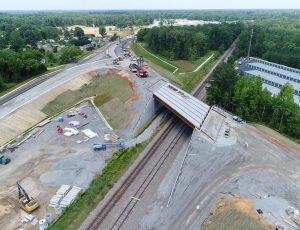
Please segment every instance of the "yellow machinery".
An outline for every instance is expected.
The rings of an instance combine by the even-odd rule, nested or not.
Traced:
[[[19,202],[21,206],[21,208],[27,212],[28,213],[30,213],[37,209],[39,206],[39,204],[31,197],[29,197],[27,193],[24,189],[20,184],[21,183],[17,182],[18,192],[19,198]]]

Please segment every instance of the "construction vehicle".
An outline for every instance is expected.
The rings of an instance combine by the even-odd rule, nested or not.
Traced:
[[[148,71],[143,68],[144,64],[144,60],[143,56],[141,56],[137,59],[137,63],[138,67],[139,67],[136,75],[139,77],[148,77]]]
[[[139,68],[139,66],[137,64],[133,63],[132,62],[129,66],[130,71],[133,73],[137,73],[137,72]]]
[[[10,163],[11,159],[5,155],[1,155],[0,158],[0,164],[5,165],[9,163]]]
[[[120,65],[119,60],[118,58],[117,58],[113,60],[113,65]]]
[[[22,209],[28,213],[31,213],[38,208],[39,208],[39,204],[36,202],[34,198],[30,197],[29,196],[25,190],[20,184],[21,183],[17,182],[18,193],[20,206]]]
[[[103,150],[103,151],[107,149],[108,148],[118,147],[121,148],[125,148],[125,142],[123,141],[121,141],[117,143],[113,143],[97,144],[93,144],[92,148],[93,148],[94,151],[99,151]]]
[[[138,70],[136,75],[139,77],[148,77],[148,71],[147,71],[144,69],[140,69]]]

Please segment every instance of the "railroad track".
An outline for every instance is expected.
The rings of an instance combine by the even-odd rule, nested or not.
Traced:
[[[110,212],[115,205],[121,198],[124,193],[125,193],[132,183],[141,172],[150,159],[154,156],[154,154],[164,141],[170,132],[171,132],[178,122],[179,120],[173,119],[168,127],[163,132],[160,139],[156,142],[154,144],[143,159],[141,161],[132,172],[121,185],[119,190],[111,197],[104,208],[98,213],[96,219],[85,229],[92,230],[96,230]],[[164,153],[159,159],[159,160],[149,174],[148,174],[143,183],[135,194],[134,197],[138,196],[139,198],[143,194],[146,189],[151,182],[155,175],[163,164],[163,163],[170,153],[172,151],[170,150]],[[119,218],[115,222],[113,226],[117,226],[121,227],[120,223],[124,223],[126,219],[135,205],[135,203],[133,207],[131,202],[130,202],[123,211]],[[173,140],[167,149],[173,149],[177,142]],[[183,132],[179,132],[181,137],[183,134]],[[178,138],[177,134],[175,139]]]
[[[99,212],[94,220],[86,229],[89,230],[94,230],[98,229],[100,225],[108,215],[115,205],[122,197],[122,196],[127,190],[131,185],[135,179],[140,173],[165,140],[170,132],[173,131],[178,121],[174,117],[170,124],[164,131],[145,156],[132,172],[121,185],[119,190],[111,197],[103,209]],[[176,135],[168,145],[167,149],[159,158],[142,183],[138,188],[134,194],[131,200],[130,200],[114,222],[110,230],[116,230],[120,229],[128,218],[133,209],[148,187],[153,179],[168,157],[178,142],[182,137],[187,127],[182,125],[182,127],[177,131]],[[236,40],[231,46],[219,59],[213,67],[209,72],[203,79],[195,89],[192,93],[192,95],[198,98],[201,92],[204,88],[207,81],[217,66],[224,62],[230,55],[234,49],[236,45]]]
[[[175,137],[167,148],[167,150],[160,157],[143,182],[139,188],[135,193],[130,201],[123,210],[122,212],[114,223],[111,229],[112,230],[119,230],[122,226],[137,203],[137,201],[141,199],[142,196],[152,181],[155,176],[158,172],[178,142],[184,134],[184,131],[188,128],[182,124],[181,123],[181,127],[178,133],[177,133]]]

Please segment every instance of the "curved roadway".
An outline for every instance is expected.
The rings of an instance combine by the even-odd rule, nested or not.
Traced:
[[[105,68],[111,63],[113,58],[122,55],[121,45],[117,45],[115,43],[105,46],[96,51],[88,57],[82,60],[75,64],[69,64],[63,69],[45,76],[36,78],[35,80],[0,98],[0,104],[1,108],[0,113],[0,119],[4,118],[25,104],[60,85],[61,85],[70,80],[90,71],[101,68]],[[112,57],[110,58],[106,58],[106,50],[108,50]],[[126,44],[130,42],[130,39],[126,39],[125,42]]]

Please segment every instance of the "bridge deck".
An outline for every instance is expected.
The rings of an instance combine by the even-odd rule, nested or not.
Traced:
[[[187,93],[175,86],[169,83],[163,85],[155,91],[153,93],[153,97],[161,103],[192,128],[200,128],[202,124],[210,109],[210,106],[199,100],[191,95]]]

